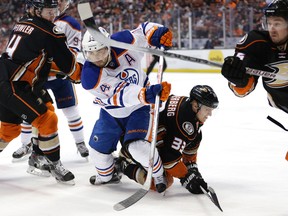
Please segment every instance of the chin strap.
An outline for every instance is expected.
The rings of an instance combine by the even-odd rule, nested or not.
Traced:
[[[287,49],[288,37],[285,42],[279,45],[277,45],[277,49],[281,51],[286,51]]]

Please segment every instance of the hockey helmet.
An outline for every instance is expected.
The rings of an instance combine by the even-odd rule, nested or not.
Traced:
[[[277,16],[282,17],[286,20],[288,20],[288,0],[273,0],[264,10],[264,11],[266,18],[270,16]]]
[[[210,86],[206,85],[195,85],[190,92],[190,101],[195,100],[199,103],[206,106],[214,109],[218,107],[219,102],[217,96],[214,91]]]
[[[93,62],[98,61],[98,56],[103,58],[102,56],[98,55],[96,56],[97,51],[98,51],[106,47],[108,48],[108,53],[110,56],[110,47],[94,39],[94,37],[90,34],[88,30],[87,30],[84,35],[83,37],[82,44],[82,49],[84,53],[84,55],[89,61]],[[109,33],[104,29],[105,28],[99,27],[99,31],[106,37],[109,37]]]
[[[59,2],[58,8],[59,12],[59,15],[63,14],[69,7],[71,3],[72,5],[72,1],[70,0],[61,0],[63,1]]]
[[[58,6],[58,1],[56,0],[27,0],[26,2],[26,6],[28,7],[32,7],[32,6],[38,9],[47,8],[57,8]]]

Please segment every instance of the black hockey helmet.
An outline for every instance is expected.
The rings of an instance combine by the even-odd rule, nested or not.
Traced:
[[[217,96],[214,91],[210,86],[206,85],[195,85],[190,92],[190,97],[189,99],[190,101],[195,100],[199,103],[208,107],[213,108],[217,108],[219,103]]]
[[[33,6],[34,7],[38,9],[47,8],[57,8],[58,6],[58,1],[56,0],[26,0],[26,7],[28,8]]]
[[[275,16],[282,17],[286,20],[288,20],[288,0],[273,0],[272,2],[268,4],[268,6],[264,9],[264,13],[266,17],[266,18],[270,16]]]

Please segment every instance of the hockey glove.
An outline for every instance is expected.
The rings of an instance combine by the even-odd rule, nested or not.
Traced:
[[[80,84],[81,82],[81,80],[74,80],[72,79],[67,75],[63,73],[56,73],[56,77],[57,79],[61,79],[66,80],[66,79],[75,84]]]
[[[155,104],[156,95],[160,94],[161,91],[160,99],[161,101],[165,101],[168,99],[170,92],[171,88],[171,84],[166,82],[162,82],[161,84],[152,85],[145,88],[142,88],[138,96],[141,103],[146,104]]]
[[[172,31],[171,31],[166,27],[161,27],[155,26],[148,31],[146,36],[150,45],[155,46],[159,48],[162,46],[164,46],[165,51],[166,50],[172,47],[172,40],[173,36]]]
[[[207,189],[208,185],[207,184],[202,177],[199,171],[198,170],[197,165],[196,163],[192,163],[187,165],[188,172],[185,177],[181,178],[180,179],[181,185],[187,189],[190,193],[197,194],[203,194],[203,192],[200,187],[201,186],[205,189]]]
[[[224,64],[223,64],[221,72],[224,77],[229,81],[236,85],[238,87],[244,87],[246,86],[248,82],[249,76],[250,75],[246,74],[246,70],[242,60],[239,58],[235,56],[229,56],[224,59]]]

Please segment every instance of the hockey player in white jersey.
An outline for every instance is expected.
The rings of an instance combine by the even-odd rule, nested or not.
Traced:
[[[77,105],[77,101],[76,92],[73,84],[67,79],[66,80],[59,78],[57,79],[54,73],[51,73],[45,87],[53,92],[56,102],[57,108],[62,110],[68,122],[68,125],[71,132],[75,141],[77,149],[82,157],[86,157],[89,155],[89,151],[86,146],[84,140],[83,124]],[[70,0],[58,0],[58,9],[59,13],[54,21],[55,25],[59,27],[65,34],[67,39],[68,46],[74,50],[78,53],[78,59],[80,63],[85,61],[81,52],[81,39],[82,41],[81,28],[80,23],[71,16],[67,15],[66,11],[69,7],[70,3]],[[32,145],[31,141],[32,133],[32,127],[29,123],[23,122],[21,125],[21,138],[22,146],[16,151],[12,154],[13,160],[16,161],[20,159],[25,159],[25,156],[30,154],[32,150]],[[54,70],[57,70],[57,67],[53,67]]]
[[[114,159],[112,153],[117,150],[117,145],[121,138],[121,143],[127,154],[131,155],[135,162],[141,164],[144,168],[148,167],[150,149],[150,145],[152,134],[152,111],[149,106],[155,103],[155,96],[160,93],[160,100],[165,101],[169,96],[171,85],[166,82],[154,85],[150,85],[148,78],[140,65],[144,54],[136,51],[110,47],[96,41],[87,31],[84,35],[82,45],[84,53],[87,59],[83,67],[81,77],[81,81],[83,88],[95,95],[94,103],[101,106],[99,118],[95,124],[90,139],[89,144],[92,148],[91,153],[91,158],[94,159],[97,173],[90,178],[91,184],[97,185],[109,183],[118,183],[121,177],[114,167]],[[142,24],[137,28],[131,31],[125,30],[111,35],[111,39],[138,46],[147,47],[151,46],[158,47],[163,46],[167,48],[172,47],[172,32],[167,28],[158,24],[146,22]],[[159,193],[163,192],[166,188],[166,180],[163,174],[163,167],[162,162],[156,150],[154,160],[154,166],[152,175],[156,188]],[[99,27],[99,29],[105,36],[109,37],[109,35],[103,28]]]

